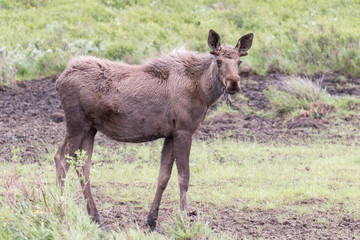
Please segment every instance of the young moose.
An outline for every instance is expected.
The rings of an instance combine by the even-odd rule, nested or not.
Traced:
[[[189,184],[189,157],[192,140],[192,136],[203,120],[210,106],[223,94],[236,94],[240,89],[240,78],[238,73],[241,62],[240,57],[247,55],[253,40],[253,33],[246,34],[240,38],[234,48],[220,43],[220,36],[213,30],[209,30],[208,44],[212,51],[208,54],[202,54],[189,51],[179,51],[156,59],[139,66],[113,62],[93,57],[78,57],[71,60],[67,67],[57,80],[56,85],[59,94],[66,119],[66,132],[65,139],[55,155],[57,181],[62,187],[66,173],[69,168],[65,155],[75,156],[75,151],[79,149],[86,151],[88,158],[85,165],[77,170],[77,174],[84,177],[80,180],[87,203],[87,211],[97,223],[101,222],[91,191],[89,177],[94,138],[98,130],[102,132],[109,137],[118,141],[138,143],[154,140],[160,138],[165,138],[161,158],[161,162],[157,188],[154,200],[147,218],[146,225],[155,230],[161,198],[169,180],[174,162],[177,166],[180,191],[180,207],[182,211],[187,211],[187,192]]]

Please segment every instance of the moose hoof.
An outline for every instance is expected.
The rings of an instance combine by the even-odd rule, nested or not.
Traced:
[[[104,231],[108,232],[112,231],[111,230],[106,224],[102,223],[99,224],[99,225]]]
[[[158,228],[156,226],[156,222],[154,221],[146,221],[145,225],[143,226],[146,228],[150,228],[148,229],[152,232],[154,231],[159,232]]]
[[[99,224],[99,227],[106,231],[111,231],[111,230],[105,223],[101,221],[99,214],[95,214],[95,216],[92,216],[92,220],[96,223]]]
[[[102,225],[103,224],[98,213],[95,213],[92,217],[91,215],[92,220],[100,225]]]

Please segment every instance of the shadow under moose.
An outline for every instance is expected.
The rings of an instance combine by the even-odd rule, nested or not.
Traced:
[[[208,44],[211,49],[210,54],[181,50],[149,61],[142,65],[129,65],[88,56],[73,58],[58,79],[56,85],[65,115],[66,123],[66,131],[65,138],[55,156],[57,181],[62,187],[69,167],[65,154],[76,158],[76,150],[85,150],[87,155],[86,163],[76,170],[87,202],[87,211],[92,216],[93,220],[101,224],[101,220],[92,195],[89,176],[95,134],[100,131],[110,138],[123,142],[141,143],[165,137],[161,157],[161,162],[156,193],[145,225],[152,230],[156,230],[156,223],[162,195],[170,178],[174,161],[177,167],[180,192],[180,207],[181,211],[187,211],[187,194],[190,176],[189,165],[189,158],[193,134],[203,121],[210,106],[214,103],[224,94],[227,99],[240,90],[240,77],[238,73],[241,62],[240,57],[247,55],[253,40],[253,33],[248,33],[240,38],[234,48],[221,43],[220,35],[211,29],[208,36]]]

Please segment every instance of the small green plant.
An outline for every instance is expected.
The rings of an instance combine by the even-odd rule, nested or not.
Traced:
[[[79,150],[79,149],[75,151],[75,156],[71,156],[68,154],[65,155],[65,157],[70,166],[74,168],[78,173],[81,181],[85,181],[85,177],[84,177],[82,172],[81,169],[86,163],[86,161],[88,158],[88,157],[85,150]]]
[[[177,212],[175,217],[175,221],[169,226],[168,227],[167,231],[169,235],[175,239],[187,240],[190,239],[210,239],[213,234],[213,232],[210,227],[208,222],[204,222],[202,218],[198,216],[197,217],[193,222],[191,219],[186,213],[182,212]]]
[[[20,148],[18,147],[14,148],[16,147],[12,146],[12,150],[11,151],[12,155],[11,160],[12,162],[16,162],[19,158],[19,155],[18,154],[20,150]]]
[[[309,110],[311,114],[311,115],[314,119],[318,119],[322,117],[320,115],[317,110],[318,109],[311,109]]]
[[[79,149],[75,151],[75,156],[71,156],[68,154],[65,155],[65,157],[70,165],[76,169],[77,169],[85,165],[85,163],[88,157],[85,150],[79,150]]]

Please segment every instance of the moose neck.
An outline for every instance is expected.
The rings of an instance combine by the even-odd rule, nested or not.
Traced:
[[[173,70],[182,78],[190,81],[195,85],[193,90],[196,90],[196,98],[204,102],[208,107],[218,100],[223,93],[223,85],[220,80],[217,79],[218,72],[218,68],[214,60],[214,56],[209,54],[198,53],[190,51],[181,51],[183,50],[171,54],[151,61],[144,66],[145,71],[149,72],[156,77],[162,77],[167,80],[169,72]]]

